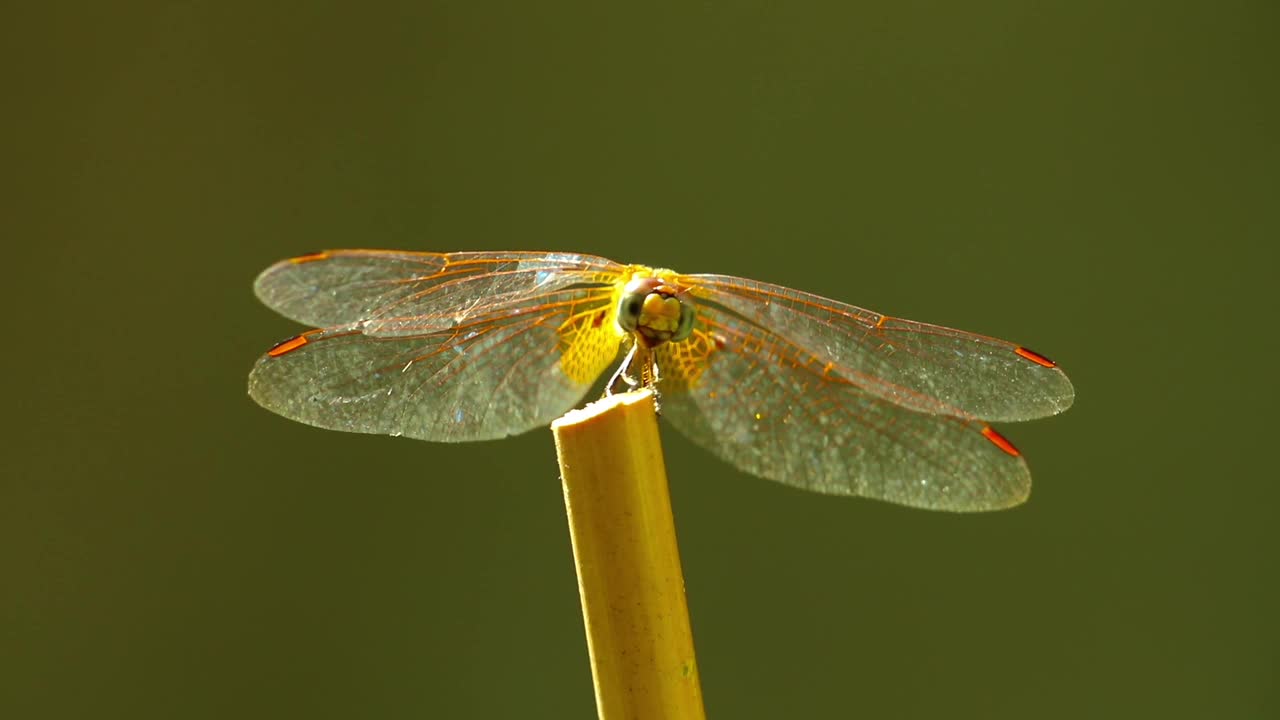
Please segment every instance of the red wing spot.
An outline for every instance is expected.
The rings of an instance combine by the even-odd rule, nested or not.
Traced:
[[[1042,355],[1027,348],[1018,346],[1015,350],[1016,354],[1028,360],[1044,367],[1052,368],[1056,367],[1056,362]]]
[[[329,251],[318,251],[291,258],[290,262],[294,264],[300,264],[322,260],[329,258],[330,256]]]
[[[718,334],[711,335],[716,351],[723,351],[726,346],[726,339],[722,336]]]
[[[271,357],[279,357],[295,350],[303,346],[308,343],[308,335],[312,333],[304,333],[280,342],[268,350],[267,355]]]
[[[593,319],[592,324],[592,328],[600,328],[604,321],[606,314],[604,310],[600,310]]]
[[[1009,455],[1016,457],[1020,456],[1020,452],[1011,442],[989,426],[983,426],[982,433],[987,439]]]

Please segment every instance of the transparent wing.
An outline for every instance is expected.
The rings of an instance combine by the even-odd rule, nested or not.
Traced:
[[[1014,344],[973,333],[891,317],[777,285],[723,275],[685,275],[680,280],[700,302],[699,313],[705,305],[727,311],[756,326],[783,336],[814,358],[820,368],[827,365],[848,382],[873,395],[922,412],[999,421],[1022,421],[1056,414],[1070,408],[1075,394],[1068,377],[1047,358]]]
[[[917,412],[866,391],[802,347],[778,335],[762,332],[734,315],[712,308],[702,308],[693,338],[658,348],[662,415],[695,442],[745,472],[809,490],[840,495],[854,495],[936,510],[977,511],[1005,508],[1023,502],[1030,492],[1029,470],[1015,448],[983,422],[950,415]]]
[[[362,322],[306,333],[281,343],[259,359],[249,377],[249,394],[263,407],[300,422],[341,431],[401,435],[433,441],[463,441],[501,438],[545,425],[579,402],[596,377],[616,358],[620,339],[606,322],[610,295],[607,290],[571,289],[533,295],[485,314],[477,314],[448,328],[415,334],[372,335]]]
[[[255,292],[263,303],[287,317],[312,327],[333,327],[367,320],[364,333],[374,335],[391,335],[443,329],[508,304],[518,304],[527,297],[585,284],[605,285],[615,278],[623,266],[604,258],[581,254],[534,252],[481,252],[435,253],[376,250],[330,250],[281,261],[264,270],[255,281]]]

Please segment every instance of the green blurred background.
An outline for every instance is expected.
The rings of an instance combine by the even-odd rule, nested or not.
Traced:
[[[252,277],[275,259],[327,247],[579,250],[629,261],[768,279],[893,314],[1011,338],[1057,358],[1077,384],[1077,405],[1063,417],[1003,429],[1029,456],[1037,485],[1029,504],[1008,513],[961,517],[804,493],[738,473],[668,429],[665,441],[708,711],[712,717],[1256,718],[1280,716],[1275,458],[1274,284],[1280,189],[1278,4],[1256,2],[680,3],[607,9],[589,3],[86,3],[9,9],[0,50],[5,80],[3,204],[6,397],[0,483],[0,718],[590,718],[594,703],[551,435],[542,430],[498,443],[449,446],[313,430],[258,409],[244,392],[253,359],[298,328],[255,302]]]

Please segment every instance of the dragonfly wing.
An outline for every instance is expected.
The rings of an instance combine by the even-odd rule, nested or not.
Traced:
[[[508,304],[519,303],[532,294],[541,294],[578,285],[608,285],[622,266],[604,258],[581,254],[536,252],[436,253],[375,250],[330,250],[281,261],[264,270],[255,281],[255,292],[263,303],[285,316],[312,327],[330,327],[375,320],[364,327],[367,334],[392,334],[441,329]]]
[[[611,324],[601,321],[607,315],[609,294],[578,289],[550,293],[519,312],[495,312],[446,329],[410,335],[373,335],[365,332],[363,323],[311,331],[279,344],[258,360],[249,378],[249,393],[256,402],[280,415],[315,426],[342,431],[399,435],[434,441],[464,441],[500,438],[543,426],[579,402],[592,383],[616,357],[620,341]]]
[[[1049,360],[1020,346],[993,338],[934,325],[895,318],[777,285],[723,275],[691,275],[680,278],[702,303],[728,312],[766,332],[781,334],[813,355],[821,366],[829,363],[849,381],[868,393],[921,412],[998,421],[1021,421],[1060,413],[1071,406],[1075,394],[1068,377]]]
[[[665,418],[694,441],[745,472],[809,490],[838,495],[854,495],[923,508],[958,511],[983,511],[1013,506],[1025,500],[1031,488],[1028,468],[1013,446],[980,421],[949,415],[917,412],[873,394],[833,372],[810,352],[777,336],[762,334],[738,317],[710,309],[702,313],[693,339],[658,348],[662,413]]]

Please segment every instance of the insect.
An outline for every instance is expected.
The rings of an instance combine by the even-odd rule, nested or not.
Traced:
[[[930,509],[977,512],[1017,505],[1030,494],[1030,474],[1022,455],[988,422],[1028,420],[1063,412],[1075,397],[1067,376],[1047,357],[1003,340],[884,315],[777,285],[724,275],[684,274],[582,254],[547,252],[411,252],[376,250],[330,250],[284,260],[266,269],[255,281],[256,295],[273,310],[314,328],[277,344],[258,360],[249,377],[249,395],[263,407],[293,420],[333,430],[394,435],[447,442],[495,439],[547,425],[574,405],[626,353],[605,391],[642,384],[659,390],[663,417],[699,445],[747,473],[821,493],[861,496]]]

